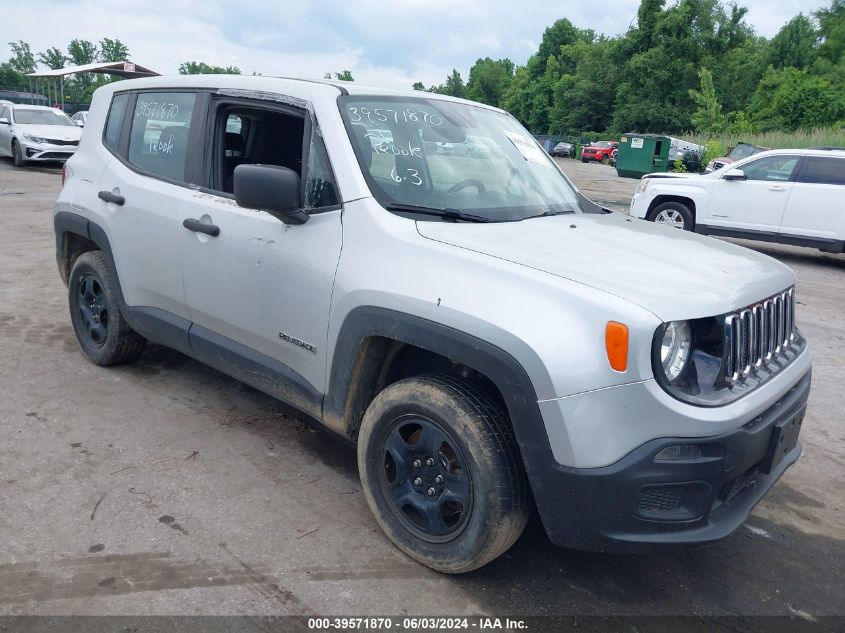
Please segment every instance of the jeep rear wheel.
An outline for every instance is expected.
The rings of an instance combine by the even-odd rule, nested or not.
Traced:
[[[601,159],[601,163],[605,165],[609,164],[610,160],[609,156],[605,154]]]
[[[390,540],[407,555],[436,570],[447,573],[462,573],[481,567],[506,551],[523,532],[529,513],[528,490],[512,431],[502,407],[474,385],[449,376],[425,375],[402,380],[389,386],[373,400],[364,417],[358,440],[358,464],[365,496],[378,522]]]
[[[658,224],[662,224],[689,231],[694,230],[694,220],[692,211],[688,206],[680,202],[675,201],[671,201],[659,205],[650,212],[648,219]]]
[[[120,312],[115,280],[100,251],[82,253],[73,265],[68,284],[70,316],[75,335],[83,353],[95,364],[106,366],[131,362],[139,356],[147,341],[132,330]]]

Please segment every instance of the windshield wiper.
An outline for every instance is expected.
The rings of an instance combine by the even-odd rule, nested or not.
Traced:
[[[549,210],[539,214],[528,216],[523,219],[528,219],[542,217],[547,217],[568,214],[573,214],[576,212],[568,208],[568,210],[561,210],[553,211]]]
[[[483,216],[470,214],[451,208],[442,209],[417,205],[404,204],[391,202],[384,205],[387,210],[409,212],[446,218],[458,221],[476,222],[480,223],[485,222],[497,222],[494,219]]]

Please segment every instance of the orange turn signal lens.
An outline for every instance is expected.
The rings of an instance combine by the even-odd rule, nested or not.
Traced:
[[[611,367],[616,371],[623,372],[627,369],[629,334],[627,326],[621,323],[613,321],[608,321],[606,328],[606,333],[605,337],[607,356]]]

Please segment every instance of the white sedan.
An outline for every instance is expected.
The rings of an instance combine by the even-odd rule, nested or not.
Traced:
[[[77,150],[82,131],[67,115],[57,109],[43,106],[7,104],[0,106],[0,156],[8,156],[14,158],[15,166],[22,166],[31,161],[66,161]]]
[[[630,212],[632,216],[699,233],[813,247],[829,252],[845,252],[845,151],[837,149],[787,149],[762,152],[738,161],[722,169],[705,175],[666,173],[648,174],[641,179],[632,199]]]

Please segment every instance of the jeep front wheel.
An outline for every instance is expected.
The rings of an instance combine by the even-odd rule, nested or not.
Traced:
[[[424,375],[403,380],[386,387],[373,401],[364,416],[358,440],[358,465],[364,492],[372,512],[389,539],[404,553],[427,566],[444,573],[462,573],[481,567],[506,551],[523,532],[529,513],[528,489],[511,428],[501,405],[472,384],[449,376]]]

